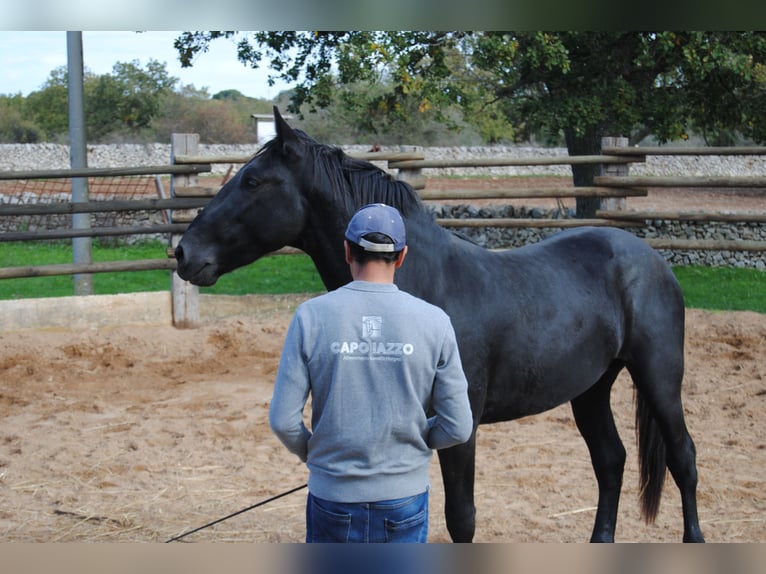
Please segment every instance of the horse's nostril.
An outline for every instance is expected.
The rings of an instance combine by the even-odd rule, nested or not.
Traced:
[[[184,254],[183,248],[180,245],[176,247],[174,254],[177,261],[180,262],[182,261]]]

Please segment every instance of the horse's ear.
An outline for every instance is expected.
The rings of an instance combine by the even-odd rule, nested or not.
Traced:
[[[296,135],[292,128],[287,123],[281,115],[277,106],[273,107],[276,137],[283,145],[297,139]]]

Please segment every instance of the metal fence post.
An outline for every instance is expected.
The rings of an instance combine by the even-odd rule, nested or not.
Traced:
[[[82,32],[67,32],[68,92],[68,102],[70,145],[70,167],[74,169],[87,167],[87,153],[84,108]],[[72,239],[73,264],[92,264],[92,237],[78,237]],[[88,177],[76,177],[71,179],[72,203],[89,201]],[[94,294],[92,274],[73,274],[74,295],[90,295]],[[88,230],[91,226],[91,219],[89,213],[75,213],[72,217],[72,228]]]

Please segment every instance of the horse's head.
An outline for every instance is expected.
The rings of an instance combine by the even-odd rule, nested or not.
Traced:
[[[304,171],[299,135],[288,126],[275,107],[276,137],[268,143],[226,183],[189,225],[175,251],[178,266],[177,271],[180,277],[197,285],[206,286],[214,284],[221,275],[250,263],[264,255],[287,245],[295,245],[306,223],[306,206],[301,193],[301,175]]]

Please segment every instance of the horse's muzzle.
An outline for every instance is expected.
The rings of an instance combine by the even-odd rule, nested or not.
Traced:
[[[210,286],[216,283],[219,275],[216,270],[217,266],[203,259],[196,261],[194,257],[189,257],[183,246],[180,243],[175,249],[174,254],[177,261],[177,274],[183,279],[199,286]]]

